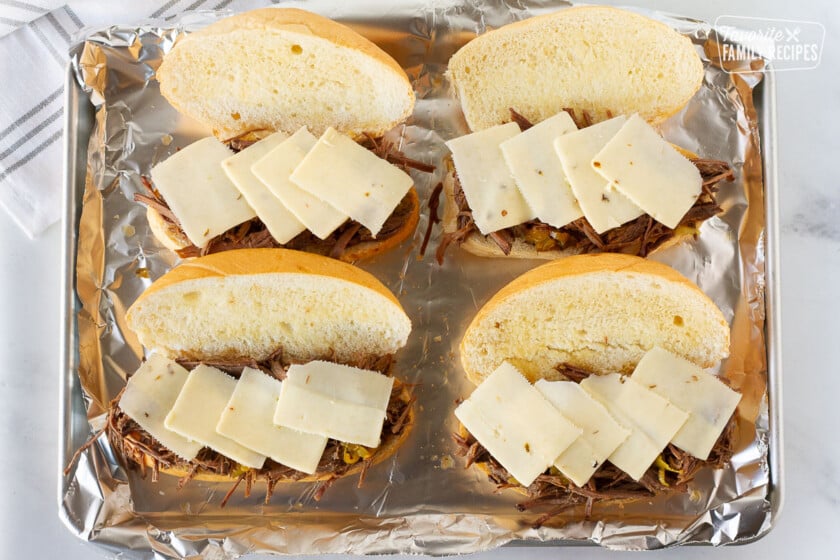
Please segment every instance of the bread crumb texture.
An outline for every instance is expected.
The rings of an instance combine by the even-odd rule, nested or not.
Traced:
[[[300,10],[267,8],[233,16],[183,38],[166,56],[157,73],[163,95],[180,111],[212,127],[219,138],[230,138],[252,130],[279,130],[290,134],[305,125],[317,136],[330,126],[355,138],[365,133],[380,135],[408,117],[413,109],[414,95],[406,75],[396,62],[372,43],[346,26]]]
[[[132,323],[143,346],[158,349],[170,357],[192,359],[249,357],[259,360],[264,359],[281,347],[289,359],[307,361],[328,356],[342,361],[369,354],[383,355],[395,352],[405,344],[411,324],[399,307],[378,293],[352,282],[311,274],[269,274],[235,275],[187,280],[165,287],[139,302],[132,310]]]
[[[509,108],[513,108],[533,122],[540,122],[566,108],[589,112],[595,122],[606,120],[609,112],[613,115],[638,113],[649,122],[659,122],[681,109],[699,88],[703,78],[703,65],[691,41],[664,24],[632,12],[606,7],[578,7],[528,19],[484,34],[466,44],[449,61],[449,76],[470,128],[475,132],[510,120]]]
[[[620,372],[630,373],[645,353],[654,346],[660,346],[703,367],[711,367],[729,354],[729,326],[717,306],[690,282],[632,270],[589,271],[553,278],[543,278],[520,290],[504,293],[488,302],[467,330],[461,346],[463,365],[470,379],[477,384],[505,360],[519,367],[532,382],[541,378],[552,380],[560,378],[554,367],[563,363],[600,373]],[[581,257],[570,257],[571,265]],[[669,268],[652,262],[657,267]]]

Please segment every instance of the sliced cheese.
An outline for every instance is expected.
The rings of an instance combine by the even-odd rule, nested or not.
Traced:
[[[376,372],[323,361],[315,361],[302,365],[292,365],[287,372],[287,378],[283,383],[273,419],[277,425],[367,447],[378,447],[394,379]]]
[[[697,167],[688,160],[658,134],[655,129],[637,115],[632,115],[615,135],[591,160],[593,169],[653,218],[670,228],[674,229],[699,196],[702,188],[702,178]]]
[[[413,181],[408,174],[360,145],[350,138],[329,127],[290,176],[291,180],[300,187],[344,213],[367,228],[375,238],[387,219],[413,185]]]
[[[581,487],[586,484],[594,473],[621,444],[629,437],[631,432],[616,421],[603,405],[598,402],[576,383],[568,381],[551,382],[540,379],[535,385],[536,389],[554,405],[563,416],[573,421],[583,432],[579,438],[557,458],[554,464],[560,471],[577,485]]]
[[[278,243],[284,244],[307,229],[296,217],[251,170],[252,166],[269,152],[288,138],[283,132],[278,132],[255,143],[236,154],[223,161],[222,166],[229,178],[239,190]]]
[[[574,196],[554,147],[554,139],[578,129],[568,113],[564,111],[503,142],[500,146],[506,162],[519,189],[535,216],[543,222],[555,227],[560,228],[581,217],[583,213]]]
[[[741,395],[728,387],[717,378],[692,363],[661,348],[655,346],[641,359],[632,376],[633,380],[688,412],[689,416],[686,422],[671,440],[673,444],[700,459],[706,460],[710,452],[741,399]]]
[[[244,466],[252,468],[261,468],[266,457],[249,449],[233,440],[216,432],[216,427],[235,389],[236,380],[220,370],[201,364],[191,371],[176,401],[164,422],[166,427],[185,437],[201,443]]]
[[[629,437],[609,456],[609,460],[635,480],[639,480],[687,419],[688,414],[661,397],[629,378],[616,374],[591,376],[581,381],[580,386],[603,405],[616,420],[632,431]]]
[[[534,218],[535,214],[526,202],[505,162],[500,146],[505,141],[521,133],[517,123],[508,123],[453,139],[445,143],[451,151],[458,178],[470,207],[477,227],[483,235],[523,223]]]
[[[617,132],[625,122],[625,117],[620,116],[559,137],[554,141],[554,145],[573,192],[587,220],[599,234],[623,224],[642,215],[644,211],[623,195],[611,188],[608,181],[594,171],[591,165],[592,159]]]
[[[471,395],[456,408],[455,415],[464,426],[521,485],[528,486],[542,473],[554,463],[555,459],[579,437],[582,431],[565,417],[540,394],[515,367],[505,361],[475,389]]]
[[[385,410],[390,400],[394,379],[376,371],[363,369],[321,360],[317,360],[302,364],[292,365],[289,369],[286,382],[297,385],[323,394],[334,400],[342,400],[368,407]]]
[[[151,354],[129,380],[119,402],[120,409],[169,450],[185,460],[193,460],[204,445],[184,437],[164,426],[164,420],[174,404],[189,374],[187,370],[175,362],[157,354]]]
[[[281,464],[309,474],[315,473],[328,441],[326,437],[274,425],[273,419],[282,386],[280,381],[256,369],[244,368],[231,397],[216,427],[217,432]]]
[[[347,220],[348,216],[298,186],[290,180],[290,175],[316,143],[317,139],[304,126],[289,138],[281,143],[252,165],[251,170],[306,228],[321,239],[325,239]]]
[[[241,223],[254,218],[256,214],[222,169],[221,164],[234,153],[214,137],[207,137],[185,147],[151,169],[151,176],[155,187],[163,196],[167,204],[178,219],[185,234],[196,247],[203,248],[214,237]]]

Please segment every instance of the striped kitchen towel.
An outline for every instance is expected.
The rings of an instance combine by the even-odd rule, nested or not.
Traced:
[[[4,83],[0,90],[0,203],[29,236],[35,236],[60,218],[62,173],[63,79],[68,47],[73,33],[82,28],[82,23],[71,9],[64,7],[46,13],[0,38],[0,76]]]
[[[166,18],[189,10],[229,8],[238,11],[278,3],[267,0],[159,0],[147,1],[125,0],[77,0],[66,4],[67,0],[0,0],[0,167],[0,204],[17,224],[32,238],[60,219],[63,176],[62,134],[63,130],[63,87],[69,47],[75,33],[83,27],[135,22],[148,18]]]

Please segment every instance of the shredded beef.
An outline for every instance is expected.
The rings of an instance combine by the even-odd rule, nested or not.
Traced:
[[[553,467],[541,475],[526,489],[528,498],[516,506],[521,511],[549,507],[549,512],[535,523],[536,528],[552,517],[571,507],[585,504],[589,512],[594,503],[616,500],[649,498],[666,493],[681,493],[687,491],[689,483],[703,467],[720,468],[731,458],[732,452],[731,448],[735,423],[732,418],[715,446],[708,460],[702,461],[669,444],[659,457],[677,473],[659,469],[656,464],[652,465],[639,482],[634,481],[625,473],[610,463],[604,463],[584,487],[578,487]],[[510,488],[523,488],[504,467],[499,464],[486,449],[469,434],[465,437],[454,433],[452,438],[457,447],[456,454],[465,457],[465,469],[477,462],[485,465],[490,480],[495,483],[498,491]]]
[[[105,431],[113,448],[128,460],[130,467],[139,468],[143,477],[147,475],[147,461],[152,463],[152,480],[156,482],[160,467],[179,469],[189,473],[179,481],[179,488],[186,484],[200,472],[238,477],[235,483],[222,502],[222,507],[244,479],[246,483],[246,498],[250,493],[251,486],[255,480],[264,480],[266,484],[266,504],[270,499],[275,486],[280,480],[301,480],[309,475],[267,459],[262,469],[246,469],[228,458],[208,448],[203,448],[194,460],[186,461],[167,449],[122,411],[118,405],[122,392],[111,404]],[[326,476],[326,480],[320,482],[314,496],[317,501],[333,481],[355,466],[344,459],[346,445],[330,438],[314,476]],[[200,363],[220,368],[238,377],[244,367],[256,367],[281,379],[292,362],[284,359],[282,350],[278,350],[265,360],[258,362],[248,359],[218,362],[210,361],[197,362],[179,361],[186,369],[192,369]],[[396,382],[390,397],[382,430],[382,444],[400,434],[405,428],[414,397],[404,400],[403,390],[406,386]],[[346,364],[365,369],[371,369],[389,375],[394,355],[377,356],[362,356]],[[377,450],[373,450],[361,470],[360,484],[364,479],[364,475]],[[95,440],[99,433],[88,444]]]
[[[629,222],[600,234],[596,233],[584,216],[560,229],[536,220],[492,233],[488,237],[498,245],[504,254],[509,254],[512,240],[519,239],[534,246],[538,251],[557,250],[573,250],[580,253],[612,252],[632,254],[644,257],[675,235],[676,230],[684,227],[694,229],[707,219],[722,211],[715,199],[719,181],[732,179],[732,171],[725,162],[714,160],[692,160],[698,167],[704,180],[702,193],[695,204],[689,209],[675,229],[669,228],[645,214]],[[456,173],[453,177],[455,200],[458,207],[457,230],[443,235],[436,255],[441,263],[446,250],[451,243],[462,243],[471,233],[479,233]]]
[[[369,229],[350,219],[337,229],[323,241],[308,230],[303,232],[285,244],[277,243],[261,221],[256,218],[236,226],[214,238],[202,249],[191,245],[176,252],[183,258],[199,256],[236,249],[249,248],[283,248],[299,250],[340,258],[348,249],[359,244],[375,240],[379,241],[389,238],[399,231],[414,210],[414,201],[410,192],[402,200],[386,220],[375,239]]]
[[[424,256],[429,243],[434,225],[440,222],[440,218],[438,212],[440,201],[440,195],[443,189],[443,183],[439,182],[432,191],[429,197],[428,206],[430,213],[429,220],[419,253],[422,258]]]
[[[566,363],[562,363],[557,365],[553,368],[567,379],[578,383],[593,374],[589,371]]]
[[[302,250],[341,259],[347,250],[362,243],[387,239],[401,230],[406,221],[414,211],[413,197],[410,192],[404,197],[385,222],[375,239],[369,229],[350,219],[337,229],[326,239],[322,240],[307,230],[303,232],[285,244],[278,243],[258,217],[243,223],[215,237],[202,249],[192,245],[176,251],[181,258],[195,257],[234,249],[253,248],[284,248]],[[383,139],[367,136],[361,144],[378,156],[406,171],[410,168],[430,173],[436,170],[434,166],[407,157],[390,142]],[[136,193],[133,199],[157,211],[170,226],[183,233],[180,223],[160,193],[154,188],[146,177],[140,177],[147,194]],[[228,141],[228,145],[237,152],[253,144],[256,140],[236,138]]]
[[[199,361],[179,359],[175,360],[189,371],[202,364],[220,369],[233,376],[238,378],[245,367],[257,369],[280,380],[284,380],[289,366],[296,363],[306,363],[292,360],[285,355],[281,347],[264,360],[258,361],[251,358],[245,358],[230,360],[203,360]],[[363,369],[376,371],[388,376],[394,362],[393,355],[383,355],[385,356],[371,355],[357,356],[349,365]],[[331,355],[324,358],[329,361],[338,361]]]
[[[529,129],[533,126],[533,123],[521,114],[511,107],[509,110],[511,116],[511,120],[517,124],[522,132],[523,132]]]
[[[577,486],[553,467],[542,474],[527,488],[518,483],[508,471],[470,434],[453,434],[452,439],[456,446],[456,454],[465,458],[465,469],[478,462],[484,466],[491,481],[495,483],[498,491],[510,488],[524,489],[528,498],[516,506],[519,511],[538,509],[548,509],[533,525],[538,527],[568,508],[583,505],[588,518],[593,504],[608,501],[648,498],[669,493],[685,493],[688,489],[688,485],[702,468],[721,468],[730,461],[733,453],[735,426],[735,420],[733,415],[714,446],[707,460],[700,460],[670,444],[661,452],[660,457],[674,472],[659,468],[655,462],[638,482],[609,462],[602,464],[584,487]],[[593,373],[567,364],[558,364],[555,369],[572,381],[578,382]]]
[[[721,212],[715,198],[720,182],[735,179],[731,168],[725,161],[698,158],[690,160],[698,169],[703,179],[702,192],[695,203],[683,217],[675,230],[669,228],[646,214],[599,235],[584,217],[560,228],[535,220],[489,234],[487,238],[493,241],[505,255],[510,253],[514,239],[521,240],[535,247],[536,251],[565,250],[577,253],[616,252],[636,255],[644,257],[674,236],[677,230],[683,228],[694,230],[704,221]],[[443,235],[436,254],[438,262],[442,263],[447,248],[454,243],[461,244],[473,233],[480,234],[457,175],[453,171],[454,197],[458,209],[456,229]],[[581,111],[579,116],[573,109],[564,109],[575,121],[579,128],[592,125],[592,116],[586,111]],[[533,125],[526,118],[511,108],[511,119],[524,130]]]

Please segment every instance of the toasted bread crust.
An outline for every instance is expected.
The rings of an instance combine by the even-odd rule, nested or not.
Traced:
[[[142,303],[155,293],[161,290],[184,281],[213,277],[286,273],[304,273],[330,277],[358,284],[380,294],[402,309],[401,305],[392,292],[375,277],[366,271],[346,263],[318,255],[285,249],[240,249],[208,255],[187,261],[172,269],[157,280],[142,293],[127,312],[127,321],[131,324],[132,308]]]
[[[151,231],[155,238],[166,248],[175,252],[185,249],[193,244],[178,227],[165,219],[158,211],[151,207],[147,207],[146,217]]]

